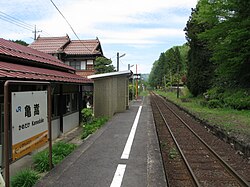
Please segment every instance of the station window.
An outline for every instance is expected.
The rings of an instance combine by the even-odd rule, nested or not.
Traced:
[[[70,61],[70,66],[76,69],[76,70],[80,70],[81,68],[81,62],[79,61],[72,61],[71,63]]]
[[[78,97],[77,93],[69,93],[71,94],[67,94],[65,95],[66,103],[66,113],[74,112],[78,110]]]
[[[59,94],[55,94],[57,95],[53,95],[52,100],[52,117],[58,117],[60,113],[59,112]]]
[[[53,95],[52,102],[52,117],[55,117],[53,118],[60,116],[60,110],[62,110],[62,114],[65,114],[74,112],[78,111],[78,94],[76,93],[67,93],[69,94],[64,94],[60,100],[60,94]]]

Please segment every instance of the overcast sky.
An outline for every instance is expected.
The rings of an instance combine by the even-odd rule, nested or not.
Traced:
[[[127,53],[124,57],[120,58],[120,70],[126,70],[129,64],[133,65],[138,64],[138,73],[150,73],[154,61],[158,59],[160,54],[170,48],[177,45],[182,45],[186,42],[184,30],[187,21],[191,13],[191,9],[196,6],[197,0],[52,0],[74,29],[80,39],[92,39],[99,38],[105,56],[113,61],[114,66],[116,66],[116,55],[118,51],[121,55]],[[0,37],[6,39],[23,40],[30,44],[33,40],[34,35],[32,31],[36,25],[41,36],[65,36],[67,33],[71,39],[77,39],[67,23],[55,8],[50,0],[0,0],[0,22],[1,26]],[[135,66],[130,69],[135,71]],[[19,23],[16,19],[20,20]]]

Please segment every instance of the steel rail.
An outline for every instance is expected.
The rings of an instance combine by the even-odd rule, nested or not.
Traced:
[[[222,157],[217,154],[201,137],[193,130],[192,129],[178,114],[169,107],[165,100],[161,96],[157,96],[160,98],[164,101],[163,103],[185,126],[199,139],[213,154],[226,168],[228,172],[236,178],[237,178],[240,183],[244,186],[249,187],[250,185],[246,180],[242,177],[228,164],[224,161]]]
[[[178,143],[175,137],[174,136],[174,135],[167,122],[161,110],[160,109],[159,105],[156,102],[154,98],[153,100],[164,122],[176,146],[177,147],[180,154],[188,170],[188,171],[190,174],[194,182],[197,187],[201,187],[201,186],[192,169],[187,160]],[[150,95],[153,95],[154,94],[155,96],[154,92],[153,94]]]

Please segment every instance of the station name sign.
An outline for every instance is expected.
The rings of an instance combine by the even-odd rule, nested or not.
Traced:
[[[44,145],[48,140],[48,131],[47,108],[47,91],[32,91],[30,92],[12,92],[11,100],[12,106],[12,111],[11,115],[12,123],[12,159],[15,160],[23,156]]]

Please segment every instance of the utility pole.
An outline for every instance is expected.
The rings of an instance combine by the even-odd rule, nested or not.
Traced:
[[[119,60],[120,58],[125,56],[127,54],[125,53],[120,56],[118,51],[117,53],[117,71],[119,71]]]
[[[117,52],[117,72],[119,72],[119,52]]]
[[[177,97],[178,99],[180,94],[179,85],[179,76],[180,78],[179,73],[180,75],[179,68],[179,63],[177,66]]]
[[[137,63],[136,66],[136,76],[137,74],[136,83],[136,101],[138,98],[138,80],[137,67]]]
[[[34,40],[38,39],[37,38],[36,34],[37,36],[37,33],[42,32],[42,30],[38,31],[36,29],[36,24],[35,26],[35,30],[31,33],[34,33]]]

